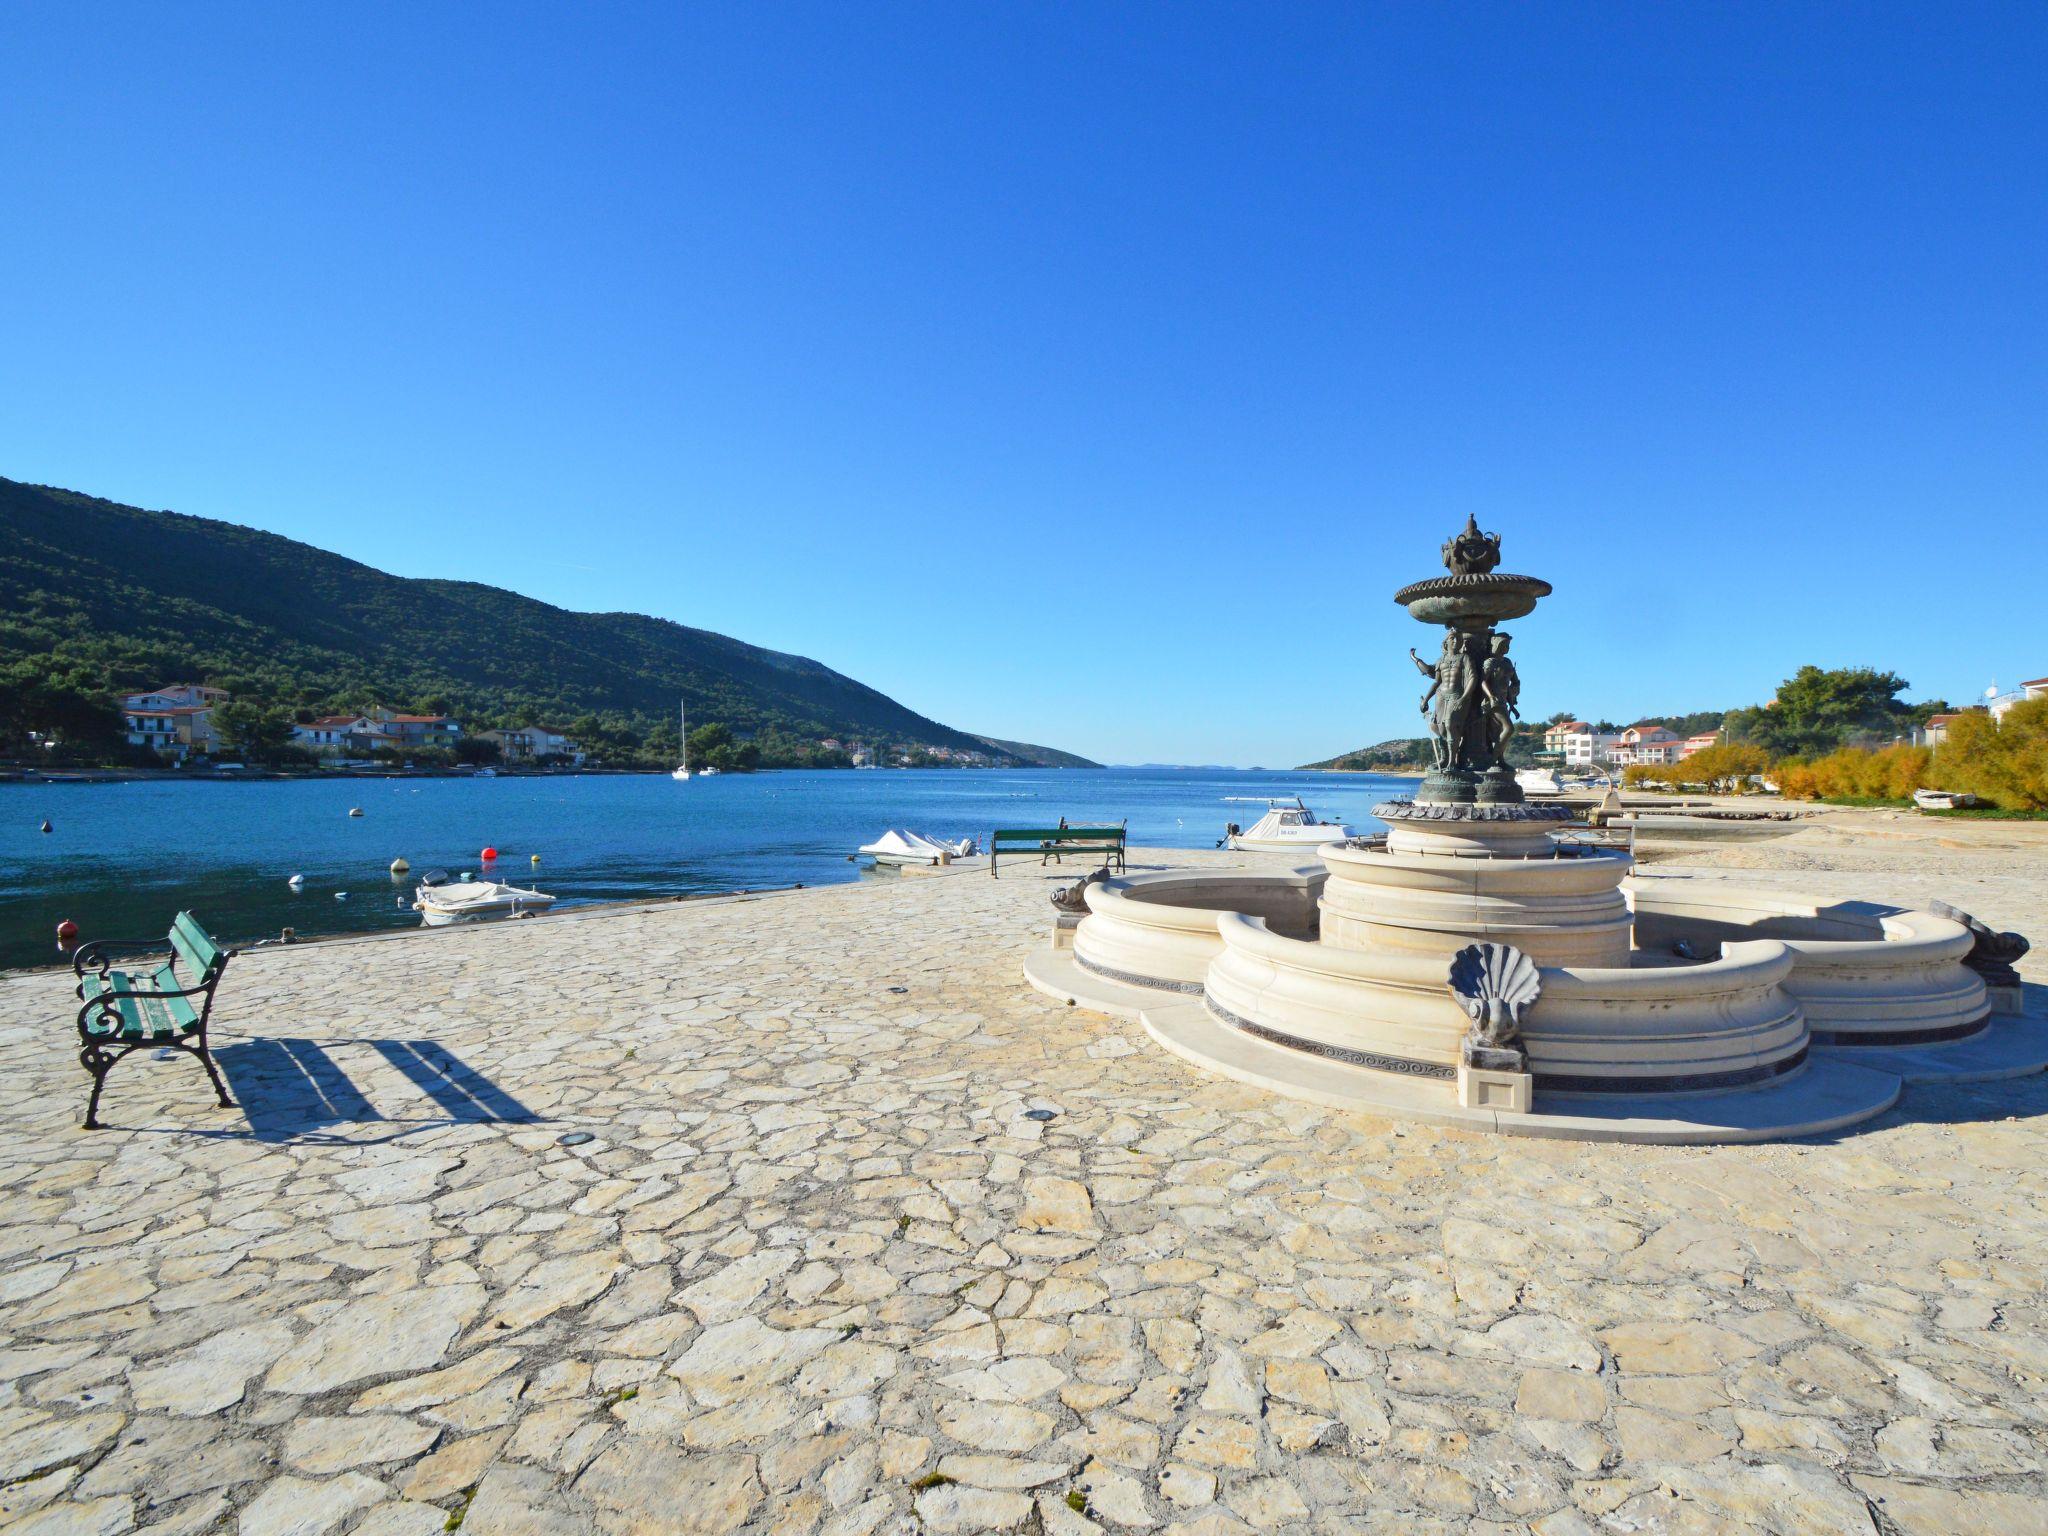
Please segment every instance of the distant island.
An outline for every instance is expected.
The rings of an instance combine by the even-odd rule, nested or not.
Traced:
[[[291,539],[224,521],[123,505],[79,493],[0,479],[0,755],[43,763],[145,764],[162,760],[124,710],[124,699],[181,684],[219,690],[234,702],[222,748],[239,756],[289,761],[312,723],[370,715],[460,720],[465,737],[532,731],[569,741],[594,765],[663,768],[678,760],[678,699],[687,703],[695,758],[700,727],[712,729],[733,767],[896,765],[1096,767],[1087,759],[1052,748],[975,735],[938,722],[817,661],[641,614],[574,612],[478,582],[403,578]]]

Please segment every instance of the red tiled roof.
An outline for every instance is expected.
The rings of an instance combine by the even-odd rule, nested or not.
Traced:
[[[2026,680],[2022,682],[2020,686],[2025,687],[2035,687],[2048,686],[2048,677],[2044,677],[2031,680]]]

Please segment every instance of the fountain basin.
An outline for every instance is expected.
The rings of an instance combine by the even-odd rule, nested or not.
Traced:
[[[1749,1087],[1798,1072],[1809,1043],[1801,1008],[1783,987],[1794,967],[1791,952],[1781,941],[1758,940],[1728,945],[1721,960],[1687,966],[1544,967],[1542,995],[1524,1017],[1522,1036],[1539,1101],[1544,1095],[1710,1093]],[[1218,921],[1224,951],[1209,968],[1203,1000],[1217,1021],[1257,1039],[1352,1068],[1451,1085],[1469,1020],[1447,989],[1449,956],[1342,950],[1276,935],[1255,918],[1229,914]]]
[[[1784,944],[1795,962],[1785,989],[1802,1004],[1816,1047],[1840,1049],[1929,1045],[1969,1038],[1989,1027],[1990,999],[1981,979],[1962,962],[1974,942],[1963,925],[1927,911],[1854,901],[1831,903],[1683,877],[1637,876],[1626,883],[1640,948],[1665,951],[1683,939],[1705,954],[1713,947],[1767,938]]]
[[[1383,851],[1335,844],[1318,851],[1331,876],[1321,893],[1321,939],[1325,946],[1347,950],[1375,949],[1445,956],[1476,940],[1491,940],[1519,947],[1539,965],[1628,965],[1631,917],[1621,886],[1631,867],[1626,853],[1590,849],[1576,856],[1494,857],[1429,856],[1392,850]]]
[[[1170,872],[1110,879],[1087,887],[1088,915],[1074,932],[1074,961],[1083,972],[1113,983],[1199,996],[1209,964],[1223,950],[1216,920],[1224,913],[1246,913],[1262,918],[1276,931],[1305,940],[1317,933],[1317,900],[1328,875],[1323,868],[1311,866],[1285,872]]]

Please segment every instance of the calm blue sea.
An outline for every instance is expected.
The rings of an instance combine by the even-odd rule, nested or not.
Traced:
[[[1373,776],[1153,769],[986,771],[932,770],[772,772],[676,783],[664,776],[571,776],[536,778],[60,784],[0,784],[0,968],[57,963],[54,926],[69,917],[87,938],[161,935],[178,909],[189,908],[226,943],[273,937],[287,924],[306,935],[417,926],[419,916],[399,904],[425,870],[478,871],[483,846],[498,848],[495,876],[557,894],[565,904],[861,879],[847,855],[893,825],[949,838],[1058,820],[1127,820],[1134,844],[1208,847],[1231,819],[1248,826],[1261,810],[1225,797],[1302,795],[1317,813],[1365,828],[1372,804],[1414,791],[1414,781]],[[387,866],[402,855],[414,873],[394,880]],[[297,893],[285,883],[294,871],[306,879]]]

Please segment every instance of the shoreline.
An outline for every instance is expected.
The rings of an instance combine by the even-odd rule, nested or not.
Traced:
[[[277,769],[209,770],[108,768],[67,770],[0,770],[0,784],[37,786],[138,782],[194,782],[217,783],[276,782],[324,782],[348,780],[440,779],[622,777],[668,777],[671,769],[586,767],[564,769],[497,767],[486,774],[468,768],[322,769],[291,771]],[[988,766],[930,764],[876,771],[1105,771],[1099,766],[1094,769],[1069,769],[1061,765],[1027,764]],[[771,773],[857,771],[849,765],[794,765],[720,771],[715,777],[749,777]]]

